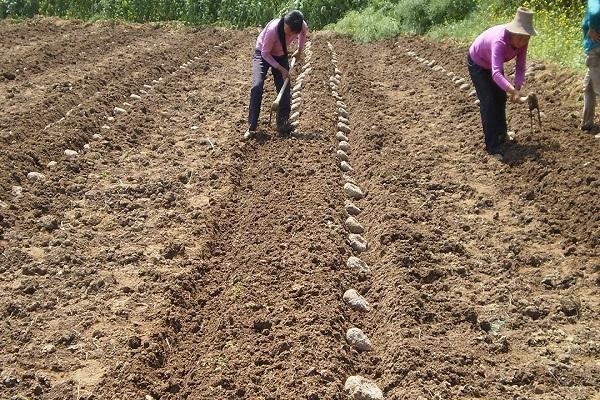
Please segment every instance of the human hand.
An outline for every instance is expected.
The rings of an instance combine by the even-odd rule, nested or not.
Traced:
[[[281,65],[278,69],[282,76],[284,80],[289,80],[290,78],[290,76],[289,71],[282,66]]]
[[[520,103],[521,101],[521,94],[519,89],[515,89],[512,94],[511,97],[511,101],[516,103]]]
[[[520,91],[514,87],[513,86],[509,86],[507,93],[510,101],[514,103],[518,103],[520,98]]]
[[[590,26],[588,30],[588,35],[593,42],[597,42],[600,41],[600,35],[595,29]]]

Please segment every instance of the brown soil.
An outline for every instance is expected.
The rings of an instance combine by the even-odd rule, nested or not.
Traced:
[[[445,68],[467,78],[464,47],[407,37],[365,46],[323,33],[313,34],[312,71],[303,84],[301,125],[295,138],[279,137],[266,124],[266,112],[258,139],[242,143],[249,93],[250,61],[257,30],[188,29],[175,26],[87,23],[37,19],[22,23],[0,22],[0,75],[0,144],[0,398],[163,399],[343,399],[344,380],[355,373],[375,380],[389,399],[597,399],[600,385],[599,301],[600,281],[600,141],[577,130],[580,107],[575,95],[563,94],[557,81],[572,88],[578,78],[550,67],[529,77],[527,88],[539,94],[545,127],[531,132],[525,107],[509,106],[509,125],[519,138],[502,164],[484,154],[478,108],[452,81],[406,55],[407,49],[440,61]],[[352,251],[346,242],[343,177],[335,158],[336,106],[326,83],[333,70],[326,42],[334,44],[343,76],[340,90],[350,113],[353,178],[368,194],[357,203],[370,249],[360,257],[371,266],[372,274],[356,276],[345,265]],[[375,308],[370,314],[357,314],[343,304],[341,296],[349,288],[357,288]],[[344,341],[347,328],[361,327],[374,343],[374,352],[358,353]],[[128,114],[107,119],[125,101],[133,104]],[[155,86],[139,101],[128,99],[146,84]],[[265,110],[275,96],[269,79],[264,98]],[[29,182],[26,175],[33,170],[45,174],[44,181]],[[64,156],[65,148],[80,152],[76,157]],[[185,70],[179,67],[194,57],[200,57]]]

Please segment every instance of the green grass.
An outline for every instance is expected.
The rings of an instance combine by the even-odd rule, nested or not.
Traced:
[[[376,10],[371,7],[360,12],[354,11],[349,12],[345,17],[335,24],[327,26],[326,29],[333,30],[338,33],[351,36],[355,40],[361,42],[368,42],[394,36],[400,32],[400,27],[397,20],[384,14],[381,10]]]

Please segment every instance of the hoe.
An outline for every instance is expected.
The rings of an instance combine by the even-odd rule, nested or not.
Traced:
[[[289,79],[286,79],[282,87],[279,92],[277,97],[271,106],[271,110],[269,118],[269,124],[270,126],[271,122],[273,112],[277,113],[279,106],[280,101],[286,88],[289,83]],[[295,65],[296,57],[293,57],[290,64],[289,72],[291,73],[294,66]]]
[[[525,97],[522,97],[519,99],[521,103],[527,103],[529,111],[530,119],[530,124],[531,130],[533,133],[533,125],[534,111],[537,111],[538,123],[540,130],[542,129],[542,124],[540,111],[538,98],[536,94],[532,93]]]

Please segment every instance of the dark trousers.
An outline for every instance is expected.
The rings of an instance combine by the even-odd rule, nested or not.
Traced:
[[[477,96],[480,101],[480,111],[483,128],[486,150],[492,154],[499,152],[499,147],[505,139],[507,134],[506,109],[507,95],[493,80],[491,71],[483,68],[474,62],[469,54],[467,59],[470,76],[476,90]]]
[[[276,69],[271,67],[266,60],[262,58],[260,50],[256,50],[253,57],[252,78],[253,83],[251,91],[249,108],[248,125],[250,130],[254,130],[257,128],[262,100],[264,83],[268,70],[272,69],[275,86],[278,93],[283,85],[284,81],[282,74]],[[286,123],[289,117],[291,106],[290,85],[288,84],[280,101],[277,116],[277,126],[280,127]],[[274,57],[276,61],[289,71],[289,61],[287,55]]]

